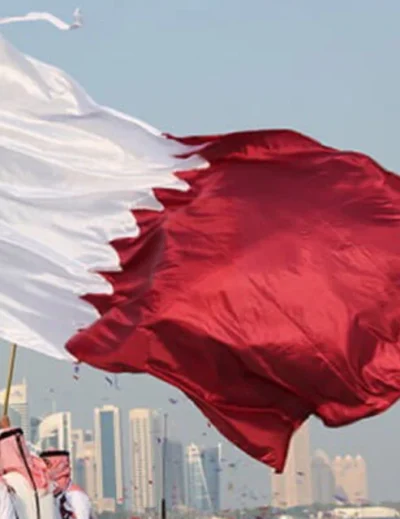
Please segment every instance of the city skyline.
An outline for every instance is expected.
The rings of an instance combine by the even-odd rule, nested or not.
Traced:
[[[107,404],[93,409],[93,431],[73,427],[72,412],[60,411],[43,416],[36,421],[37,435],[36,449],[41,450],[53,448],[71,451],[71,462],[75,481],[85,489],[95,504],[98,511],[116,511],[121,507],[127,507],[138,514],[159,510],[162,493],[162,453],[164,438],[162,423],[162,412],[147,408],[135,408],[128,411],[129,466],[127,483],[122,458],[123,431],[120,410],[117,406]],[[359,505],[368,502],[367,470],[365,460],[359,455],[336,456],[331,460],[323,450],[318,449],[311,454],[309,422],[305,422],[296,433],[289,449],[288,460],[284,474],[271,474],[271,506],[279,508],[288,508],[296,506],[307,506],[313,503],[328,505],[336,502]],[[221,508],[221,445],[214,447],[204,447],[193,442],[186,446],[186,455],[182,442],[165,437],[166,472],[167,476],[165,493],[168,509],[185,506],[207,513],[215,513]],[[16,413],[18,425],[30,428],[33,420],[28,411],[29,407],[27,382],[12,386],[11,408]],[[0,402],[4,394],[0,391]]]
[[[108,404],[92,409],[92,429],[78,428],[70,411],[50,412],[38,419],[29,415],[29,400],[20,397],[28,394],[27,382],[13,385],[12,392],[19,408],[18,425],[23,421],[28,424],[32,435],[32,422],[36,423],[38,438],[34,449],[58,448],[70,450],[72,455],[73,475],[77,483],[84,487],[95,502],[99,510],[117,510],[122,503],[138,513],[151,509],[158,510],[161,497],[161,456],[163,437],[162,417],[164,413],[159,410],[147,408],[133,408],[128,411],[127,435],[123,433],[121,409],[117,406]],[[296,433],[289,452],[288,461],[284,475],[271,475],[271,505],[279,507],[302,506],[319,501],[322,494],[326,497],[320,500],[322,504],[329,504],[328,496],[331,491],[326,488],[327,477],[326,472],[328,465],[334,481],[335,495],[343,495],[343,503],[367,502],[368,486],[365,460],[359,455],[336,456],[330,461],[328,455],[319,448],[311,455],[309,423],[307,421]],[[168,509],[178,506],[194,506],[206,510],[216,510],[221,504],[222,487],[219,473],[223,472],[221,460],[225,462],[225,476],[228,466],[234,466],[221,456],[221,445],[214,447],[206,447],[193,443],[188,444],[184,455],[184,442],[175,438],[167,438],[167,473],[172,475],[167,480],[166,496]],[[120,477],[115,477],[115,497],[111,498],[102,494],[102,475],[95,465],[101,466],[101,440],[95,443],[96,429],[98,438],[102,413],[112,416],[110,429],[120,439],[115,446],[116,463]],[[135,467],[133,454],[138,440],[143,444],[138,453],[149,462],[148,453],[153,449],[153,457],[150,456],[150,472],[143,472],[146,483],[142,488],[152,488],[153,496],[149,507],[135,506]],[[128,437],[129,458],[123,454],[127,470],[123,470],[122,458],[118,461],[119,444],[122,448],[124,435]],[[218,474],[218,480],[211,493],[207,491],[206,474],[208,470],[208,479],[212,473]],[[357,474],[346,481],[359,481],[352,484],[339,479],[338,464],[341,459],[344,465],[340,473]],[[190,491],[190,458],[195,461],[196,482]],[[193,489],[197,485],[198,496],[193,499]],[[319,481],[319,490],[316,489],[315,480]],[[15,409],[15,404],[10,403],[10,409]],[[268,502],[270,498],[265,495],[264,502]],[[135,427],[138,434],[134,440]],[[139,467],[142,474],[143,462]],[[267,474],[269,468],[263,467]]]
[[[162,490],[162,451],[164,439],[160,411],[147,408],[136,408],[129,410],[128,416],[129,458],[122,454],[123,430],[120,409],[116,406],[108,404],[93,409],[92,430],[76,428],[71,411],[50,412],[38,418],[29,415],[28,387],[25,379],[22,384],[15,384],[11,388],[10,410],[15,414],[13,425],[23,428],[25,433],[32,433],[31,423],[35,423],[36,442],[30,444],[36,452],[49,449],[66,450],[70,452],[71,465],[74,482],[86,490],[98,512],[116,512],[122,507],[140,513],[159,510]],[[186,459],[184,455],[184,445],[176,439],[165,437],[166,485],[165,493],[168,510],[187,505]],[[209,505],[205,508],[211,510],[220,505],[220,487],[218,474],[218,481],[212,494],[208,495]],[[219,462],[220,447],[205,449],[205,464]],[[0,394],[0,404],[4,399],[4,390]],[[128,472],[124,471],[124,462],[129,468]],[[125,481],[128,473],[129,484]],[[52,410],[56,409],[52,402]]]

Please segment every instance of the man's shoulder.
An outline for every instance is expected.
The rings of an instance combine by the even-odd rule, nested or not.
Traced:
[[[90,505],[90,499],[84,491],[78,487],[73,487],[68,489],[65,494],[68,501],[70,505],[74,510],[78,508],[83,508],[86,510],[90,510],[91,506]]]

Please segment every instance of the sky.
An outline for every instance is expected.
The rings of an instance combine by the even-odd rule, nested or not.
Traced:
[[[336,0],[332,2],[316,0],[163,0],[80,0],[87,25],[80,31],[60,32],[45,23],[2,26],[2,34],[21,51],[62,68],[75,78],[98,102],[126,112],[162,130],[179,135],[210,133],[259,128],[292,128],[310,135],[332,146],[362,151],[372,156],[388,169],[400,172],[399,120],[400,112],[400,72],[397,58],[400,47],[400,2],[396,0]],[[236,492],[224,491],[224,506],[237,505],[237,490],[247,483],[252,486],[261,503],[269,500],[269,470],[232,448],[213,430],[208,430],[201,414],[174,389],[146,376],[121,376],[119,390],[108,386],[103,374],[87,368],[83,370],[79,381],[74,381],[72,367],[22,350],[18,356],[16,380],[28,377],[33,414],[40,415],[51,410],[49,389],[54,388],[59,410],[73,410],[75,427],[91,427],[93,406],[114,403],[124,410],[141,405],[170,412],[171,432],[184,440],[210,444],[221,441],[226,454],[231,460],[242,459],[239,468],[224,474],[224,485],[232,480]],[[324,449],[328,454],[362,454],[368,463],[371,499],[400,499],[398,487],[400,408],[397,404],[384,415],[333,431],[312,420],[312,447]],[[14,0],[0,3],[0,17],[44,10],[70,20],[76,0]],[[8,347],[0,344],[0,381],[6,378]],[[177,405],[168,404],[168,396],[181,399]]]

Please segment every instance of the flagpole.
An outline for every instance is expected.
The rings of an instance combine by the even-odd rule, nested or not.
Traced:
[[[164,429],[162,449],[162,488],[161,511],[161,519],[167,519],[166,498],[166,466],[167,446],[168,424],[168,414],[164,413]]]
[[[14,373],[16,356],[17,352],[17,344],[13,343],[11,347],[10,357],[9,362],[8,375],[3,406],[3,416],[7,416],[8,414],[11,391]]]

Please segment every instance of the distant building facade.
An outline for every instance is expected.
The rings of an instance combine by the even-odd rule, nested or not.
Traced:
[[[186,504],[185,487],[185,464],[184,449],[182,443],[168,439],[166,443],[166,472],[167,476],[166,481],[166,504],[168,509],[171,510]]]
[[[122,437],[120,412],[119,408],[110,405],[100,408],[96,408],[94,412],[94,440],[95,452],[96,502],[98,512],[110,512],[114,513],[122,507],[124,502],[123,475],[122,450]]]
[[[30,421],[28,399],[28,390],[25,378],[21,384],[12,385],[11,390],[9,404],[9,415],[12,422],[13,426],[22,428],[25,436],[29,442],[31,438],[30,431]],[[3,389],[0,393],[0,409],[2,412],[6,391]]]
[[[321,450],[317,450],[312,457],[312,464],[311,468],[312,474],[312,487],[313,503],[326,505],[335,503],[335,478],[331,461],[326,453]]]
[[[364,459],[359,454],[355,457],[348,455],[342,457],[338,456],[334,458],[332,465],[335,478],[335,495],[343,502],[359,505],[365,503],[368,499],[367,467]]]
[[[31,417],[30,420],[30,439],[31,444],[36,445],[38,441],[39,437],[39,428],[41,421],[41,419],[36,417]]]
[[[83,487],[93,503],[97,503],[97,490],[96,467],[96,453],[95,446],[92,434],[85,430],[85,436],[83,457],[84,473],[84,482]]]
[[[72,432],[72,448],[71,457],[73,460],[73,477],[74,483],[81,487],[89,496],[93,502],[97,502],[96,483],[95,458],[95,451],[93,439],[93,432],[81,429],[74,429]]]
[[[162,430],[160,414],[154,410],[146,408],[139,408],[130,410],[129,415],[129,439],[131,463],[130,464],[133,490],[132,495],[132,508],[135,513],[142,513],[155,511],[159,505],[161,500],[162,446]]]
[[[213,448],[202,448],[197,445],[192,443],[186,448],[187,498],[187,504],[189,508],[208,513],[216,513],[220,508],[220,496],[221,446]]]
[[[283,474],[278,474],[272,473],[271,478],[272,502],[272,507],[285,508],[310,505],[313,502],[312,487],[310,444],[309,425],[306,421],[296,432],[292,439],[285,468]]]
[[[72,420],[70,412],[61,412],[49,415],[43,418],[38,426],[38,442],[40,450],[55,449],[72,451]]]

